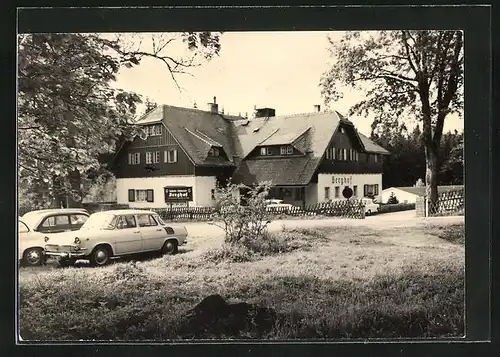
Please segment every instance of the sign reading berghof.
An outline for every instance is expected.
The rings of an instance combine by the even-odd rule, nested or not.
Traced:
[[[352,176],[332,176],[332,183],[335,184],[343,185],[346,184],[352,184]]]
[[[174,186],[170,187],[164,187],[165,201],[166,202],[179,202],[192,201],[193,196],[192,195],[192,187],[178,186]]]

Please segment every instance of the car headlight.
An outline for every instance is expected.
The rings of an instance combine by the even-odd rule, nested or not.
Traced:
[[[44,239],[45,242],[48,242],[49,238],[50,237],[45,236]]]
[[[74,242],[74,244],[80,244],[81,242],[81,240],[77,237],[75,237]]]

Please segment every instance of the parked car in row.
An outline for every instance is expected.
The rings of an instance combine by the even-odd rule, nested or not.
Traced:
[[[364,210],[366,215],[370,215],[379,211],[379,204],[374,201],[373,199],[369,198],[362,198],[361,201],[364,205]]]
[[[157,213],[143,210],[114,210],[93,213],[78,232],[63,233],[45,238],[45,255],[59,257],[61,265],[72,265],[79,259],[88,259],[93,266],[100,266],[107,264],[112,258],[122,256],[155,251],[165,254],[176,254],[180,245],[186,244],[188,232],[185,226],[166,224]]]
[[[70,231],[74,231],[80,229],[89,216],[87,211],[80,209],[46,209],[44,210],[38,210],[29,212],[20,217],[18,223],[18,259],[23,265],[34,266],[43,264],[45,259],[44,254],[44,238],[49,235]]]
[[[266,210],[269,211],[276,211],[287,212],[294,207],[292,204],[288,204],[283,202],[283,200],[279,199],[268,199],[265,201],[266,205]]]

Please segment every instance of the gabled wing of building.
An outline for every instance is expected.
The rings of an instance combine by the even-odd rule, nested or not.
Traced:
[[[136,123],[139,125],[150,124],[161,121],[169,131],[176,139],[196,166],[234,166],[234,159],[235,151],[230,127],[230,121],[226,120],[222,114],[209,112],[196,109],[178,107],[167,105],[161,105]],[[221,148],[225,155],[213,157],[208,156],[208,152],[212,147]]]

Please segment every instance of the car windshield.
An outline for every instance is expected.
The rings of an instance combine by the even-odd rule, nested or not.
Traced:
[[[160,225],[164,225],[166,224],[163,220],[159,215],[154,215],[154,218],[157,220]]]
[[[82,230],[93,229],[112,229],[113,227],[113,221],[115,217],[115,215],[106,213],[104,212],[100,213],[99,211],[99,213],[95,213],[90,216],[80,229]]]

